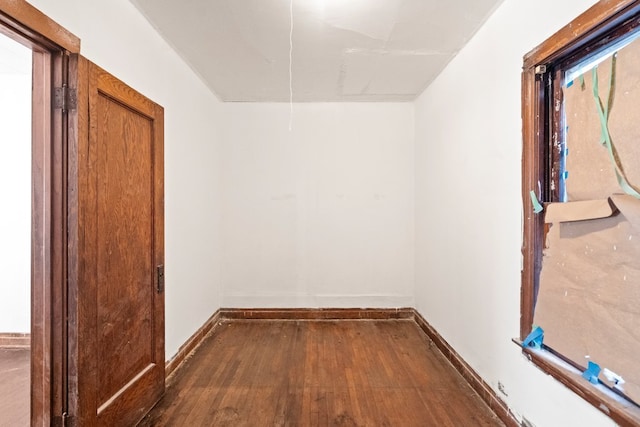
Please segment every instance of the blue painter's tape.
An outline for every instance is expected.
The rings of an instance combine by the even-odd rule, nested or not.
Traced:
[[[541,204],[540,204],[534,191],[530,191],[530,195],[533,207],[533,210],[535,214],[539,213],[543,211],[543,208]]]
[[[564,171],[562,175],[562,179],[565,180],[567,180],[569,175],[569,172],[568,171]]]
[[[527,336],[523,342],[523,347],[533,347],[537,349],[541,349],[543,343],[544,333],[543,329],[538,326]]]
[[[568,82],[566,86],[568,88],[572,86],[574,82],[573,80],[569,82]]]
[[[590,382],[594,384],[599,384],[599,380],[598,377],[601,369],[599,365],[589,360],[588,364],[588,368],[583,372],[582,376]]]

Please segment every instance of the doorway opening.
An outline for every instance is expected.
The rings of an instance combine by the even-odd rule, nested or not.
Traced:
[[[7,403],[22,421],[5,424],[9,411],[2,409],[0,425],[18,425],[45,426],[61,424],[67,409],[66,288],[67,253],[66,166],[66,114],[57,106],[55,94],[66,85],[68,54],[79,52],[79,40],[23,0],[0,2],[0,42],[6,49],[0,49],[0,63],[22,77],[23,85],[13,81],[2,85],[0,95],[0,151],[0,180],[0,195],[3,199],[0,221],[3,243],[9,234],[19,235],[19,229],[26,229],[19,243],[13,240],[8,243],[8,249],[0,249],[0,257],[12,260],[1,264],[0,288],[13,291],[22,302],[8,301],[10,310],[0,304],[0,310],[9,312],[10,323],[0,324],[0,332],[30,348],[26,375],[19,376],[23,384],[22,389],[9,399],[0,399],[0,409]],[[26,63],[19,66],[12,62],[7,66],[8,57],[17,55]],[[10,280],[7,271],[18,270],[23,278]],[[22,130],[9,136],[9,130],[20,123]],[[26,281],[27,289],[16,284],[12,280]]]
[[[4,202],[0,217],[0,270],[2,274],[0,281],[0,395],[4,397],[0,401],[1,425],[28,425],[30,418],[30,376],[31,288],[31,181],[32,75],[32,50],[0,33],[0,115],[2,119],[0,129],[0,197]]]

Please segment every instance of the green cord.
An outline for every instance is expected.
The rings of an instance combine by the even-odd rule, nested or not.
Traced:
[[[611,70],[609,82],[609,96],[605,107],[599,95],[597,66],[593,68],[592,72],[593,84],[593,92],[600,121],[601,127],[601,144],[607,148],[612,165],[613,165],[617,180],[623,191],[627,194],[640,199],[640,194],[628,181],[621,166],[618,156],[612,141],[608,126],[608,119],[613,102],[615,85],[616,55],[615,53],[612,58],[611,66]]]

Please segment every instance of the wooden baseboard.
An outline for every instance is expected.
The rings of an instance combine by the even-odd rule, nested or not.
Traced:
[[[0,347],[21,348],[29,348],[31,345],[31,338],[29,333],[0,333]]]
[[[166,362],[165,369],[165,378],[168,378],[177,371],[180,366],[195,349],[201,344],[204,339],[215,327],[222,318],[220,310],[218,310],[181,346],[175,356],[170,360]]]
[[[495,392],[470,365],[467,364],[464,360],[424,318],[414,309],[414,320],[424,332],[435,344],[442,353],[490,408],[501,420],[506,426],[513,427],[519,427],[520,424],[511,412],[505,402],[500,399]]]
[[[364,308],[366,309],[352,308],[327,308],[309,309],[303,308],[281,309],[259,309],[237,308],[223,308],[219,310],[223,319],[249,320],[358,320],[373,319],[377,320],[396,319],[412,319],[414,316],[414,310],[410,308],[380,309]]]

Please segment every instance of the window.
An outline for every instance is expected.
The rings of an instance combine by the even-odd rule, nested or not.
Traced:
[[[640,119],[640,20],[640,5],[633,1],[601,1],[526,56],[523,74],[523,198],[525,215],[523,249],[521,340],[533,361],[621,424],[640,424],[640,372],[637,361],[640,357]]]

